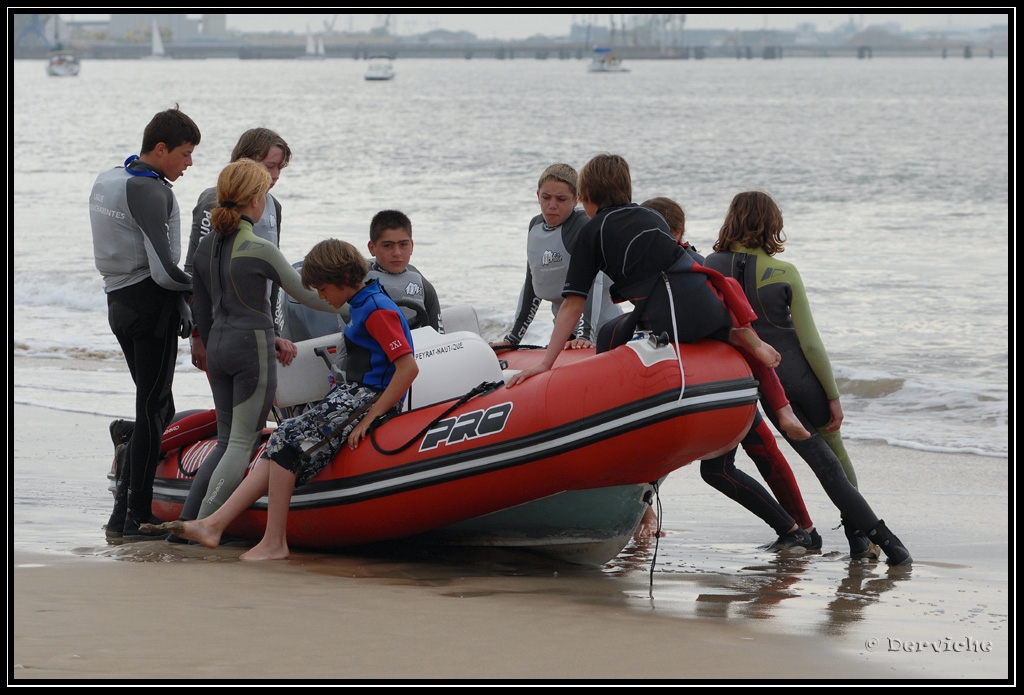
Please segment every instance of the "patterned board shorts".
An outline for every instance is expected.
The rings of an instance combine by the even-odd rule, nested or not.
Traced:
[[[306,412],[282,422],[271,434],[264,455],[296,475],[296,486],[306,483],[327,466],[345,443],[349,434],[362,418],[361,416],[348,423],[341,432],[334,432],[355,411],[380,392],[362,385],[342,384],[333,388],[323,400]],[[302,454],[325,439],[329,439],[328,443],[318,448],[307,457]]]

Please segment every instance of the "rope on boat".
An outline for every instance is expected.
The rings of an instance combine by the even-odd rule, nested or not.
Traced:
[[[443,413],[429,423],[406,443],[398,448],[391,450],[382,449],[378,444],[374,436],[375,428],[387,420],[387,418],[375,421],[368,432],[368,436],[376,451],[385,455],[392,455],[402,452],[423,436],[439,422],[445,418],[455,410],[476,396],[483,395],[504,386],[504,381],[497,381],[493,382],[483,382],[465,394]]]
[[[504,351],[527,350],[531,350],[535,349],[546,350],[547,346],[531,345],[526,345],[520,344],[514,345],[495,346],[491,346],[493,350],[497,353]]]
[[[659,491],[659,482],[655,480],[652,484],[654,499],[657,504],[657,517],[658,521],[657,528],[655,535],[655,545],[654,552],[652,557],[649,584],[649,597],[653,599],[653,582],[657,553],[662,530],[662,506]]]

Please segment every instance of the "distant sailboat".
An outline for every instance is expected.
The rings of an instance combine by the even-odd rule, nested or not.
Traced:
[[[143,56],[144,59],[156,59],[158,60],[167,59],[171,56],[166,55],[159,28],[155,19],[152,23],[152,45],[151,54],[148,56]]]
[[[306,60],[317,60],[326,58],[324,45],[322,36],[315,40],[311,31],[307,25],[306,49],[303,55],[298,56],[299,59]]]

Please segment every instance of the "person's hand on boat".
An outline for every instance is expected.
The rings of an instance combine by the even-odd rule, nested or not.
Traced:
[[[550,369],[542,363],[512,375],[506,384],[506,388],[510,388],[521,383],[531,377],[544,372]]]
[[[582,349],[593,348],[595,344],[585,339],[578,338],[570,340],[565,343],[564,350]]]
[[[191,359],[193,366],[202,371],[206,371],[206,353],[205,346],[202,339],[199,335],[194,335],[190,337],[191,351]]]
[[[839,430],[844,419],[844,415],[840,400],[837,398],[829,401],[829,408],[831,417],[828,423],[824,427],[825,432],[834,432]]]
[[[286,366],[290,364],[297,354],[297,346],[292,342],[286,339],[279,337],[275,337],[275,348],[278,360],[282,365]]]
[[[375,418],[364,416],[351,431],[347,440],[350,449],[355,450],[360,442],[366,435]]]

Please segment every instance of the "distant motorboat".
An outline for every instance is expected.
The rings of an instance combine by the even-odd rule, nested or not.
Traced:
[[[170,58],[165,51],[159,28],[155,19],[152,23],[152,41],[151,54],[147,56],[143,56],[143,59],[151,59],[161,60]]]
[[[369,57],[369,65],[364,76],[365,80],[372,81],[381,81],[394,79],[395,71],[390,56],[382,55]]]
[[[602,73],[603,72],[629,72],[629,69],[623,66],[620,58],[615,57],[611,52],[611,48],[605,47],[595,47],[591,62],[588,67],[588,72]]]
[[[80,71],[80,62],[77,56],[67,53],[62,53],[51,56],[46,68],[47,75],[60,77],[67,76],[77,76]]]

